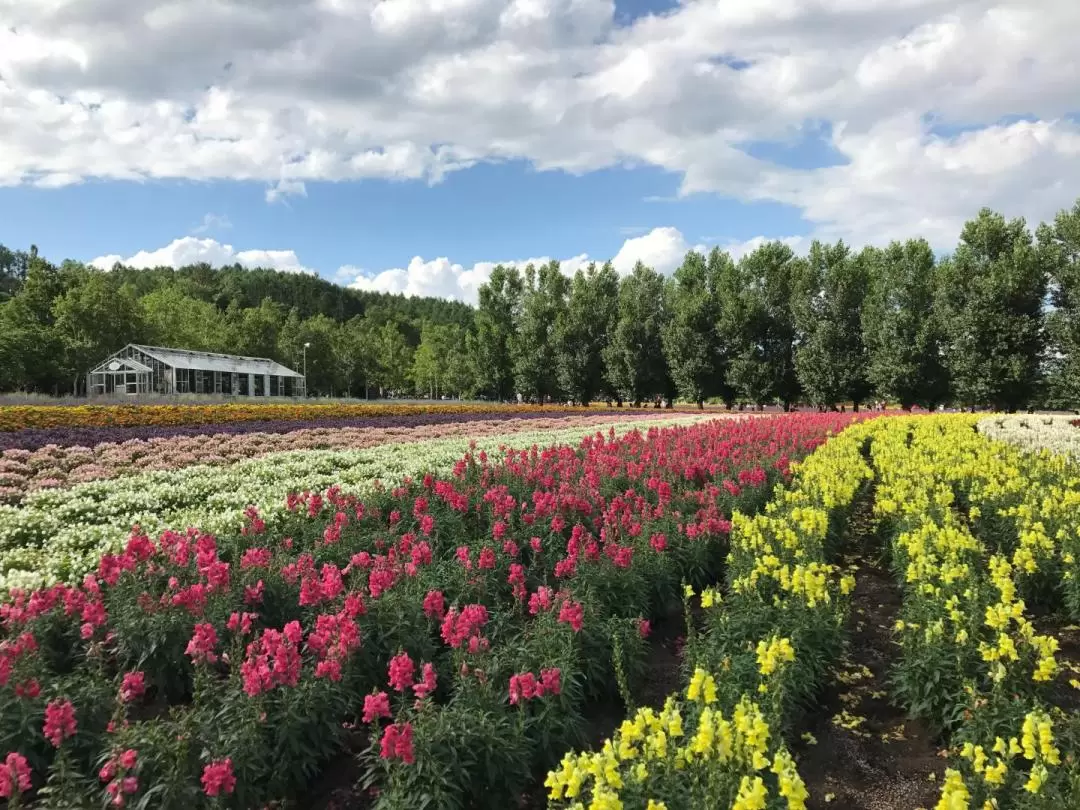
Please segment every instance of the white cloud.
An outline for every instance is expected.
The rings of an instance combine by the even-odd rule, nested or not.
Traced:
[[[664,274],[669,274],[680,265],[688,250],[706,251],[707,247],[703,245],[689,246],[680,230],[673,227],[658,227],[644,235],[627,239],[612,261],[615,270],[621,275],[626,275],[631,272],[636,262],[640,261]]]
[[[512,266],[522,270],[531,264],[537,267],[552,261],[551,257],[535,257],[527,259],[477,262],[469,268],[443,257],[427,260],[417,255],[403,268],[393,268],[374,273],[353,265],[342,265],[329,276],[335,282],[355,289],[411,296],[427,296],[454,299],[473,304],[477,301],[479,288],[488,281],[496,265]],[[134,268],[174,267],[203,262],[216,266],[238,263],[245,267],[271,268],[286,272],[316,272],[301,264],[295,252],[290,250],[237,250],[210,238],[199,239],[188,235],[154,251],[142,251],[127,258],[114,254],[95,258],[88,264],[108,271],[117,262]],[[611,261],[619,275],[628,275],[638,260],[666,275],[670,274],[680,265],[688,251],[707,252],[714,245],[703,243],[691,245],[676,227],[656,227],[644,235],[626,239]],[[745,241],[730,241],[716,245],[738,259],[770,240],[759,236]],[[594,261],[600,265],[605,259],[582,253],[559,261],[561,271],[570,277]],[[781,239],[797,251],[805,248],[809,240],[799,235]]]
[[[269,203],[306,193],[305,182],[392,178],[432,182],[483,160],[525,159],[538,168],[582,172],[618,164],[652,165],[681,175],[683,193],[716,192],[744,201],[778,200],[798,207],[823,235],[861,240],[922,233],[940,245],[954,243],[959,223],[984,204],[1036,221],[1071,203],[1080,186],[1079,127],[1064,117],[1076,108],[1080,6],[1075,0],[758,0],[748,3],[684,0],[672,12],[618,27],[612,0],[223,0],[179,4],[169,0],[24,0],[2,3],[0,15],[0,184],[68,185],[88,177],[226,179],[266,182]],[[738,147],[749,140],[788,138],[807,122],[832,122],[834,147],[849,164],[804,172],[756,160]],[[414,272],[447,285],[455,270],[449,266]],[[927,117],[967,131],[948,137],[934,136]],[[1028,113],[1035,121],[998,125],[1003,116]],[[664,238],[654,235],[649,247],[662,251]]]
[[[487,282],[495,266],[499,264],[523,269],[530,264],[538,267],[551,261],[550,256],[498,262],[479,262],[468,268],[442,257],[427,261],[416,255],[406,268],[388,269],[373,275],[352,266],[343,266],[337,271],[336,279],[356,289],[414,296],[431,296],[456,299],[470,303],[476,303],[479,287]],[[560,261],[560,270],[570,276],[590,262],[586,253]]]
[[[302,181],[296,180],[281,179],[275,185],[268,187],[265,193],[265,198],[267,203],[272,204],[279,201],[284,201],[289,196],[294,196],[307,197],[306,185]]]
[[[127,258],[114,254],[95,258],[88,264],[103,269],[110,269],[118,262],[130,267],[143,269],[163,266],[176,267],[198,263],[207,263],[213,266],[237,264],[249,268],[269,268],[285,272],[312,273],[316,272],[302,264],[293,250],[235,250],[232,245],[221,243],[213,239],[187,236],[175,240],[166,246],[152,251],[141,251]]]
[[[192,234],[204,233],[214,230],[226,230],[231,228],[232,224],[227,215],[219,215],[212,213],[207,213],[200,224],[192,229]]]

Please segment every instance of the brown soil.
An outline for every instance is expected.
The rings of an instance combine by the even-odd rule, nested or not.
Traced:
[[[848,643],[846,653],[834,672],[834,680],[821,696],[820,705],[801,725],[817,742],[812,745],[806,737],[795,742],[798,766],[810,792],[809,809],[842,808],[846,810],[909,810],[936,805],[945,762],[939,754],[939,743],[925,726],[908,718],[904,710],[888,702],[888,679],[892,662],[899,649],[890,636],[903,598],[893,576],[874,558],[877,554],[870,518],[868,502],[853,516],[853,530],[849,545],[854,553],[844,561],[855,575],[857,582],[848,623]]]

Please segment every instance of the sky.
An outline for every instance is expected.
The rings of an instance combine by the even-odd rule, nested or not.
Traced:
[[[639,260],[669,274],[689,250],[719,246],[737,257],[768,239],[782,239],[801,251],[816,237],[862,246],[922,235],[940,252],[954,247],[963,223],[985,205],[1035,225],[1080,197],[1080,75],[1080,4],[1074,0],[742,0],[0,0],[0,243],[109,268],[116,260],[136,266],[235,263],[314,273],[357,288],[474,300],[494,264],[560,259],[565,272],[607,258],[624,274]]]

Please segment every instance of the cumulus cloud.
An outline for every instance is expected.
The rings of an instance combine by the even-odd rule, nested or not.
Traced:
[[[427,260],[415,255],[406,267],[371,272],[354,265],[343,265],[327,276],[337,283],[360,290],[423,297],[428,296],[459,300],[471,304],[477,303],[479,288],[489,280],[493,269],[499,264],[523,269],[531,264],[537,267],[554,260],[547,256],[501,261],[480,261],[467,268],[444,257]],[[301,264],[295,252],[290,250],[237,250],[210,238],[199,239],[189,236],[175,240],[165,247],[125,257],[115,254],[95,258],[88,264],[108,271],[117,263],[136,268],[175,267],[202,262],[215,266],[237,263],[249,268],[262,267],[288,272],[316,272]],[[670,226],[655,228],[643,235],[626,239],[611,261],[617,274],[628,275],[638,260],[668,276],[676,269],[689,251],[708,252],[714,243],[690,244],[678,229]],[[759,236],[745,241],[731,241],[714,244],[738,259],[770,240]],[[582,253],[559,261],[561,271],[569,277],[593,262],[599,264],[607,259]],[[781,239],[798,251],[805,248],[808,241],[799,235]]]
[[[496,264],[524,268],[530,263],[537,266],[551,261],[551,256],[498,262],[479,262],[468,268],[442,257],[426,261],[417,255],[406,268],[395,268],[372,274],[350,265],[339,268],[335,277],[337,281],[357,289],[408,295],[445,297],[476,304],[479,287],[488,280]],[[611,261],[614,268],[620,275],[628,275],[638,260],[664,274],[670,274],[680,265],[688,251],[707,252],[712,246],[707,244],[690,244],[679,230],[673,227],[656,227],[644,235],[627,238]],[[561,271],[570,276],[591,262],[602,263],[606,259],[582,254],[559,260]],[[737,258],[767,241],[762,236],[748,241],[719,245]],[[783,240],[797,249],[802,241],[802,237],[789,237]]]
[[[177,267],[198,263],[205,263],[215,266],[238,264],[248,268],[268,268],[286,272],[314,274],[315,271],[303,265],[294,250],[273,250],[253,249],[236,251],[232,245],[221,243],[211,238],[199,238],[187,236],[175,240],[165,247],[150,251],[141,251],[129,257],[113,254],[95,258],[88,264],[103,269],[111,269],[116,263],[135,268],[144,269],[162,266]]]
[[[1080,184],[1079,127],[1066,116],[1075,111],[1080,5],[1074,0],[839,0],[728,2],[685,0],[669,13],[619,25],[612,0],[283,0],[177,3],[172,0],[27,0],[4,4],[0,24],[0,184],[67,185],[88,177],[228,179],[266,182],[269,203],[306,193],[306,181],[387,178],[431,182],[481,161],[523,159],[538,168],[579,173],[617,165],[650,165],[681,175],[681,193],[714,192],[745,201],[776,201],[796,206],[821,234],[859,241],[921,232],[938,244],[954,242],[960,221],[985,204],[1038,221],[1071,202]],[[748,141],[786,139],[823,121],[831,122],[831,144],[846,165],[801,171],[754,158],[741,149]],[[448,280],[456,271],[449,265],[423,272]]]

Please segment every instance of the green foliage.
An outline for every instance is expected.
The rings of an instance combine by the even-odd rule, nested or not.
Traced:
[[[1015,410],[1033,399],[1040,377],[1040,362],[1044,345],[1042,308],[1047,289],[1047,251],[1035,244],[1023,218],[1006,221],[1003,216],[984,208],[976,218],[965,224],[957,252],[940,266],[938,306],[945,333],[945,360],[956,399],[963,405],[989,404],[1000,410]]]
[[[516,268],[499,265],[493,269],[489,281],[479,289],[479,306],[475,318],[475,332],[469,338],[469,355],[472,363],[476,392],[497,399],[508,399],[513,395],[514,381],[511,342],[519,315],[523,290],[522,276]]]
[[[862,312],[862,327],[869,358],[868,377],[876,395],[887,401],[896,401],[905,409],[917,404],[930,409],[944,401],[947,395],[947,377],[941,355],[941,325],[934,311],[935,280],[935,258],[928,242],[920,239],[892,243],[884,250],[866,248],[858,258],[869,270],[870,288]]]
[[[567,305],[555,327],[555,351],[559,386],[569,399],[586,405],[599,394],[611,400],[616,394],[604,375],[604,351],[616,324],[619,289],[619,279],[609,261],[599,268],[594,264],[576,273],[569,290]]]
[[[860,315],[869,285],[869,273],[865,263],[852,256],[849,248],[842,242],[832,245],[815,241],[811,246],[809,257],[798,276],[792,302],[792,308],[802,340],[795,354],[796,372],[808,400],[814,405],[833,408],[842,402],[851,401],[857,406],[868,396],[867,361]]]
[[[721,311],[719,329],[732,354],[726,379],[736,392],[755,404],[762,405],[774,399],[788,406],[799,400],[800,390],[794,362],[796,331],[790,304],[793,284],[800,265],[791,248],[782,242],[775,241],[761,245],[739,262],[732,279],[721,287],[725,303]]]
[[[731,400],[731,392],[726,383],[727,354],[730,346],[722,342],[719,327],[720,311],[726,298],[720,294],[720,285],[734,274],[734,264],[727,254],[714,249],[708,259],[696,252],[689,252],[667,286],[668,316],[662,333],[664,353],[674,383],[681,397],[701,406],[706,398],[721,396],[726,400]]]
[[[537,269],[530,265],[526,268],[520,315],[509,343],[512,357],[513,375],[516,391],[528,400],[543,402],[548,398],[556,399],[559,393],[556,342],[556,323],[565,317],[568,279],[561,273],[558,262],[550,262]]]
[[[668,396],[673,393],[661,337],[666,318],[665,289],[663,276],[638,261],[630,275],[621,282],[619,293],[617,321],[609,342],[603,352],[608,380],[623,400],[638,403],[650,398]]]
[[[1049,342],[1048,371],[1049,404],[1054,407],[1080,409],[1080,199],[1071,210],[1059,212],[1052,226],[1045,225],[1040,228],[1038,235],[1040,246],[1048,254],[1051,302],[1055,308],[1046,316]]]

